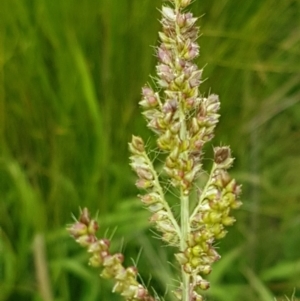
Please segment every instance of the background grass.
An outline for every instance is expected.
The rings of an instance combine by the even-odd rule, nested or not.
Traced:
[[[71,222],[71,213],[77,214],[79,207],[88,206],[92,212],[98,212],[102,235],[115,235],[113,249],[125,251],[128,265],[138,258],[138,266],[145,282],[153,286],[170,301],[174,300],[165,287],[165,283],[174,283],[176,269],[166,263],[172,260],[172,250],[160,246],[160,242],[152,238],[147,219],[149,215],[142,207],[136,197],[137,191],[133,185],[135,177],[128,166],[127,144],[132,134],[140,134],[146,139],[149,135],[137,104],[140,98],[140,89],[154,71],[156,59],[153,54],[159,27],[159,0],[89,0],[80,2],[72,0],[57,1],[41,0],[2,0],[0,11],[0,282],[0,300],[60,300],[65,301],[122,300],[110,292],[111,284],[100,280],[97,272],[86,266],[87,257],[66,233],[65,224]],[[207,300],[223,301],[248,300],[269,301],[294,295],[295,301],[300,299],[300,185],[299,181],[300,159],[300,0],[270,0],[250,1],[228,0],[196,0],[191,7],[195,14],[204,16],[198,21],[201,28],[199,67],[205,66],[204,75],[207,79],[201,86],[202,93],[207,95],[209,91],[219,94],[222,102],[221,119],[213,144],[230,144],[236,160],[232,173],[243,185],[243,208],[235,213],[237,222],[224,241],[219,243],[222,260],[215,264],[210,278],[212,287],[207,294]],[[211,148],[207,148],[207,158],[211,153]]]

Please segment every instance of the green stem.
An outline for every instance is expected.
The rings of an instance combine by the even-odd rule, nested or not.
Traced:
[[[180,248],[183,253],[187,249],[187,245],[188,237],[190,229],[189,216],[189,195],[185,189],[181,188],[180,193],[181,217],[181,222]],[[187,141],[188,137],[185,112],[183,102],[182,95],[183,94],[179,93],[179,117],[181,126],[179,135],[181,142]],[[183,265],[182,267],[182,301],[190,301],[190,275],[184,271]],[[180,11],[180,6],[181,0],[175,0],[175,11],[177,15]],[[176,24],[176,33],[179,38],[181,35],[181,31],[180,27]],[[175,49],[177,57],[179,57],[178,53],[178,49]]]
[[[181,190],[181,243],[180,247],[182,252],[187,248],[187,243],[189,231],[189,197],[184,194],[183,190]],[[190,275],[184,271],[183,266],[182,268],[182,285],[183,283],[182,292],[182,301],[189,301],[190,289],[189,290],[190,282]]]
[[[190,229],[189,216],[189,195],[185,189],[181,187],[180,194],[181,216],[181,225],[180,248],[183,253],[186,250],[187,246],[188,237]],[[188,138],[186,120],[185,112],[184,111],[182,99],[182,95],[180,93],[179,98],[180,108],[179,117],[181,126],[179,135],[182,142],[186,141]],[[182,301],[190,301],[190,275],[184,271],[182,266]],[[186,152],[184,155],[182,156],[187,156]]]

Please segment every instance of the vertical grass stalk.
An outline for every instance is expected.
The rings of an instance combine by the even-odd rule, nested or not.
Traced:
[[[158,61],[156,68],[157,74],[154,85],[147,84],[142,89],[142,99],[139,103],[148,126],[155,134],[157,147],[163,156],[163,170],[156,170],[149,156],[142,137],[133,136],[129,145],[131,166],[137,175],[136,186],[145,192],[138,196],[151,214],[150,221],[161,235],[162,241],[177,248],[178,252],[174,255],[181,267],[181,283],[174,292],[179,301],[202,301],[203,297],[199,291],[209,289],[209,283],[204,277],[211,272],[213,262],[221,258],[214,247],[215,240],[223,238],[226,234],[225,226],[232,225],[235,220],[230,214],[230,209],[238,208],[241,204],[238,199],[241,189],[226,171],[231,167],[233,161],[229,147],[214,147],[214,162],[206,184],[201,192],[191,215],[189,211],[190,203],[195,193],[197,179],[200,173],[204,173],[202,166],[203,146],[214,137],[214,130],[220,116],[218,112],[220,105],[218,96],[213,94],[206,97],[202,96],[199,90],[202,72],[193,61],[199,54],[199,46],[197,42],[199,35],[199,29],[196,25],[197,18],[185,10],[192,0],[170,0],[171,5],[163,5],[161,11],[162,17],[161,21],[162,29],[159,33],[160,43],[156,50]],[[137,269],[123,267],[123,254],[109,254],[109,241],[96,238],[95,233],[98,224],[89,217],[89,212],[85,208],[78,221],[69,228],[70,233],[75,237],[77,242],[88,249],[91,254],[90,265],[103,268],[102,277],[115,279],[114,292],[118,292],[127,300],[155,300],[143,286],[136,281]],[[166,193],[170,186],[179,194],[180,221],[177,220],[168,203]],[[159,177],[164,173],[164,181]]]

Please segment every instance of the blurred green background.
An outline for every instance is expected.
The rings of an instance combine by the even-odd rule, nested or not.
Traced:
[[[77,216],[79,207],[87,207],[98,215],[101,226],[100,234],[114,237],[113,251],[125,251],[128,264],[138,261],[138,266],[146,284],[156,287],[157,292],[172,301],[171,286],[166,287],[166,283],[176,283],[176,269],[172,266],[174,250],[162,247],[159,240],[154,240],[147,221],[149,214],[142,207],[136,196],[135,177],[129,167],[127,144],[132,134],[142,135],[147,141],[149,134],[138,106],[141,88],[154,75],[156,59],[153,52],[157,41],[160,0],[1,0],[0,7],[0,301],[30,300],[67,301],[122,300],[110,291],[113,283],[100,280],[98,272],[87,267],[87,256],[66,233],[65,224],[72,222],[71,213]],[[284,300],[294,294],[294,301],[300,298],[300,60],[300,0],[259,0],[251,1],[229,0],[195,0],[191,8],[196,16],[202,16],[198,23],[201,27],[199,67],[205,66],[204,75],[207,80],[201,85],[201,92],[206,96],[210,91],[220,95],[222,116],[212,145],[230,144],[236,159],[232,174],[243,186],[243,207],[234,213],[238,222],[229,229],[229,235],[217,244],[222,258],[214,267],[210,277],[211,288],[207,293],[207,301],[221,301],[254,300],[263,301]],[[211,154],[211,145],[206,153]]]

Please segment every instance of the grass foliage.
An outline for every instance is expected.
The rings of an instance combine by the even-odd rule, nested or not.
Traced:
[[[153,72],[155,64],[154,48],[157,38],[160,0],[91,0],[76,2],[72,0],[56,1],[2,0],[0,12],[0,290],[0,301],[26,300],[69,301],[120,300],[110,293],[111,286],[99,280],[97,273],[88,268],[85,256],[67,235],[64,224],[71,219],[70,212],[77,214],[79,206],[98,212],[102,235],[114,235],[116,250],[122,250],[136,261],[143,277],[163,295],[166,289],[165,284],[174,280],[171,254],[153,238],[147,222],[148,214],[135,197],[134,176],[128,165],[127,143],[132,133],[147,137],[149,133],[139,112],[140,87],[149,80],[148,74]],[[200,66],[205,66],[204,74],[209,79],[202,84],[202,93],[207,94],[210,89],[221,96],[222,116],[214,143],[230,144],[236,158],[233,174],[243,185],[243,208],[236,214],[237,223],[220,246],[222,260],[215,264],[211,278],[212,288],[208,291],[207,300],[223,301],[252,300],[266,301],[287,300],[285,296],[300,300],[300,192],[299,183],[300,153],[300,0],[270,0],[250,1],[228,0],[196,0],[192,6],[195,15],[203,15],[199,22],[202,28]],[[172,299],[170,286],[166,292],[166,299]]]

